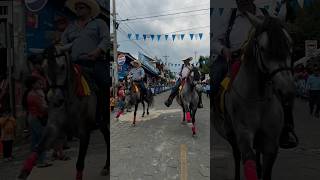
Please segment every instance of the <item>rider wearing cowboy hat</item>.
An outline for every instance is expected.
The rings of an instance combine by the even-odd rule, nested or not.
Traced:
[[[107,118],[108,101],[106,100],[108,87],[107,70],[107,61],[105,58],[105,52],[108,52],[108,35],[109,29],[106,23],[102,19],[96,18],[100,13],[100,7],[96,1],[97,0],[68,0],[65,5],[78,16],[77,17],[74,22],[70,23],[64,32],[61,39],[64,44],[72,44],[71,53],[71,58],[72,62],[81,66],[84,72],[86,72],[89,77],[89,81],[94,81],[97,86],[99,90],[98,95],[97,109],[101,110],[102,112],[96,114],[98,115],[96,118],[98,124],[101,120],[101,116],[106,122]]]
[[[144,82],[143,80],[145,76],[145,72],[143,68],[142,69],[140,61],[136,60],[135,60],[131,62],[131,64],[133,67],[130,71],[128,75],[133,81],[134,82],[136,82],[140,87],[143,94],[144,95],[148,94],[147,93],[147,90],[144,84]]]
[[[213,78],[213,84],[212,88],[213,96],[215,99],[220,89],[220,83],[224,78],[227,73],[228,66],[227,62],[235,60],[240,59],[241,55],[241,46],[247,39],[251,29],[253,26],[247,17],[245,13],[249,12],[254,15],[258,16],[262,16],[267,13],[267,12],[255,7],[254,0],[237,0],[238,9],[230,9],[229,13],[225,12],[222,17],[222,21],[218,24],[215,24],[215,26],[220,28],[213,28],[213,39],[214,39],[212,44],[213,50],[218,56],[213,63],[213,74],[211,75]],[[294,128],[292,112],[292,108],[290,103],[283,103],[283,106],[285,114],[285,125],[283,129],[281,138],[280,143],[280,147],[285,148],[292,148],[297,146],[298,142],[294,132]]]
[[[194,58],[190,57],[186,59],[181,60],[184,62],[184,63],[181,68],[179,75],[179,78],[177,80],[175,85],[172,89],[168,99],[165,102],[165,104],[168,108],[171,105],[174,98],[178,93],[179,86],[181,85],[181,80],[187,77],[191,71],[193,67],[190,63],[190,61]],[[203,107],[202,103],[201,92],[199,94],[199,101],[198,108],[202,108]]]

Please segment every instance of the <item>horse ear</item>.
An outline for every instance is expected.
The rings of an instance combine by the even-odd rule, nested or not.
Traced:
[[[259,19],[259,18],[249,12],[246,12],[246,15],[251,23],[256,27],[261,26],[263,24],[263,20]]]

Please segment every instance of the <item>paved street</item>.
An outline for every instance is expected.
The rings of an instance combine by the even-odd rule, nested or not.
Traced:
[[[312,180],[319,179],[320,175],[320,142],[319,144],[320,133],[319,129],[320,125],[320,119],[316,119],[310,116],[308,106],[306,102],[297,98],[295,106],[294,113],[296,128],[296,132],[300,140],[300,144],[297,148],[289,150],[285,150],[281,149],[279,153],[278,158],[274,167],[273,180],[303,180],[301,179]],[[223,139],[214,131],[214,165],[212,166],[214,173],[213,180],[233,180],[233,163],[232,154],[231,148],[227,142]]]
[[[66,155],[70,156],[72,160],[66,161],[56,161],[52,162],[53,166],[46,168],[38,169],[40,168],[35,167],[29,179],[30,180],[68,180],[75,179],[75,175],[76,171],[75,169],[78,152],[78,141],[68,144],[72,147],[66,151]],[[106,146],[103,137],[99,131],[95,131],[91,137],[91,141],[89,147],[85,165],[84,180],[92,180],[90,179],[99,180],[105,180],[108,178],[100,176],[100,172],[105,163],[106,157]],[[0,180],[15,180],[18,173],[22,166],[23,160],[28,154],[31,146],[27,143],[16,148],[14,152],[15,160],[12,162],[0,162]],[[51,155],[50,151],[47,156]]]
[[[196,125],[198,133],[197,137],[192,137],[192,132],[190,126],[179,124],[182,117],[181,110],[175,100],[169,109],[163,103],[170,93],[166,92],[156,96],[154,106],[150,111],[150,115],[144,118],[141,118],[142,111],[138,112],[137,117],[138,121],[136,127],[132,127],[133,112],[124,115],[120,117],[119,121],[112,119],[111,124],[111,180],[171,180],[175,179],[202,180],[209,180],[209,170],[210,166],[209,157],[210,130],[209,121],[209,99],[204,96],[204,108],[197,111],[196,118]],[[140,104],[139,110],[143,110]]]

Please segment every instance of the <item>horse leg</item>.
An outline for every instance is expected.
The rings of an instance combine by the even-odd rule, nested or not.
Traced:
[[[147,102],[147,115],[149,115],[149,110],[150,104],[151,103]]]
[[[134,118],[133,122],[133,126],[135,126],[136,122],[136,116],[138,107],[138,103],[135,104]]]
[[[78,157],[76,167],[77,171],[76,180],[82,180],[83,178],[84,163],[86,154],[87,152],[88,147],[90,138],[90,132],[88,130],[84,130],[84,132],[80,133],[80,144]]]
[[[185,117],[186,112],[183,106],[183,114],[182,123],[185,123],[186,120]]]
[[[235,178],[233,179],[237,180],[240,180],[240,165],[241,155],[238,147],[235,141],[232,141],[231,144],[233,153],[235,169]]]
[[[265,142],[264,145],[263,153],[262,174],[262,179],[265,180],[271,180],[272,173],[272,169],[276,159],[277,158],[278,148],[277,142],[278,142],[276,138],[272,139],[269,139],[265,138],[263,142]]]
[[[257,168],[256,166],[257,170],[256,168],[257,172],[257,175],[260,180],[262,176],[262,172],[261,159],[261,152],[257,150],[256,151],[256,164]]]
[[[196,135],[196,131],[195,122],[195,116],[197,109],[195,108],[192,112],[192,128],[193,136]]]
[[[143,112],[142,117],[144,117],[145,113],[145,104],[143,100],[141,102],[143,106]]]
[[[258,180],[256,169],[256,160],[255,162],[256,157],[253,148],[253,137],[254,137],[252,133],[245,131],[241,131],[238,135],[238,143],[241,154],[241,156],[244,166],[244,172],[245,180]]]
[[[105,125],[100,128],[102,129],[100,129],[104,137],[105,141],[107,145],[107,156],[106,163],[104,167],[101,172],[102,177],[103,176],[107,176],[110,172],[110,137],[109,133],[110,135],[110,130],[107,125],[107,123],[105,123]]]

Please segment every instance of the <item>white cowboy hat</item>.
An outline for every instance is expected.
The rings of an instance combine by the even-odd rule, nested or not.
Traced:
[[[188,57],[188,58],[182,60],[183,62],[187,61],[188,62],[192,61],[193,58],[192,57]]]
[[[67,0],[66,5],[71,10],[75,13],[76,13],[75,6],[77,3],[81,3],[86,4],[89,8],[90,6],[91,12],[91,17],[95,17],[99,15],[100,11],[100,7],[96,1],[97,0]]]
[[[129,63],[134,66],[138,65],[140,67],[141,66],[141,62],[137,60],[135,60]]]

